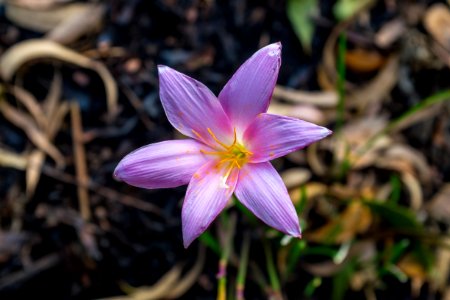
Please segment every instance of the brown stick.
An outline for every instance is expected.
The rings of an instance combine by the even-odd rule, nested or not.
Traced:
[[[85,221],[89,221],[91,215],[89,197],[88,191],[86,187],[89,181],[86,163],[86,159],[84,145],[82,141],[83,135],[83,131],[80,110],[78,102],[72,100],[71,105],[71,113],[72,129],[73,147],[77,179],[82,185],[77,186],[80,213],[82,217]]]

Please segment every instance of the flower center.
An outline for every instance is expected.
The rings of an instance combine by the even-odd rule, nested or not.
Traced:
[[[208,132],[216,143],[220,146],[218,147],[213,147],[218,151],[210,151],[200,150],[203,154],[214,155],[218,156],[219,159],[216,167],[219,169],[225,166],[226,172],[222,179],[222,185],[224,188],[228,188],[226,182],[233,169],[236,167],[239,169],[247,162],[249,158],[253,153],[247,150],[245,146],[237,142],[236,129],[234,129],[234,139],[232,145],[227,145],[221,142],[215,135],[210,128],[207,128]],[[201,137],[195,130],[194,132],[197,136]]]

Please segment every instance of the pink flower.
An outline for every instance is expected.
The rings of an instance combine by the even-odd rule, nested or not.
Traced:
[[[134,186],[151,189],[158,188],[168,188],[188,184],[187,192],[182,209],[182,226],[184,246],[188,247],[194,239],[204,232],[219,213],[223,210],[233,193],[248,209],[269,226],[294,237],[301,237],[301,231],[295,209],[281,178],[269,161],[302,148],[329,135],[331,131],[323,127],[300,120],[266,113],[277,78],[281,62],[281,43],[275,43],[262,48],[243,64],[225,86],[217,98],[205,85],[166,66],[159,66],[160,96],[166,114],[171,124],[179,131],[192,139],[166,141],[145,146],[127,155],[119,164],[114,173],[116,177]]]

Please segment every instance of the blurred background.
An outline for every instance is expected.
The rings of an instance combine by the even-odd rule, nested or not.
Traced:
[[[228,0],[132,0],[126,1],[0,0],[0,299],[12,299],[210,299],[450,299],[450,120],[450,13],[448,1],[368,0]],[[154,142],[183,137],[169,125],[159,100],[156,64],[165,64],[199,80],[217,94],[236,69],[259,48],[279,40],[282,44],[282,66],[269,111],[310,121],[332,129],[335,133],[321,142],[272,162],[284,179],[297,210],[304,233],[303,240],[291,239],[261,223],[235,201],[187,251],[182,245],[180,212],[186,187],[164,190],[141,190],[113,180],[112,173],[120,158],[136,148]],[[218,275],[219,264],[228,271]]]

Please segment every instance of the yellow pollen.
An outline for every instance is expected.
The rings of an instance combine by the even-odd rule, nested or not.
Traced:
[[[226,182],[231,173],[236,166],[239,170],[246,163],[253,153],[245,148],[246,147],[237,141],[236,129],[234,129],[234,139],[231,145],[227,145],[219,140],[215,135],[210,128],[207,128],[208,133],[210,134],[212,138],[220,147],[217,147],[221,150],[214,151],[210,151],[200,150],[203,154],[211,155],[215,155],[219,157],[218,162],[216,166],[217,169],[222,168],[225,164],[226,171],[225,175],[221,179],[221,186],[225,188],[229,188]],[[202,140],[204,140],[197,131],[192,131]]]

